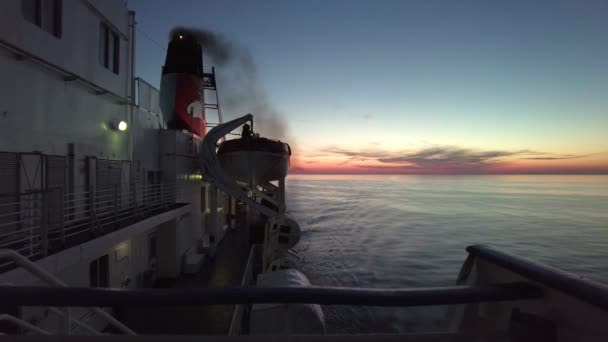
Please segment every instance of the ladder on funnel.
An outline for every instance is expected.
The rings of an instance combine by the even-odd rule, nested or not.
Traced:
[[[201,90],[202,94],[203,104],[205,115],[207,114],[207,110],[211,110],[217,112],[218,121],[218,125],[223,124],[223,118],[221,110],[218,91],[217,87],[215,71],[215,66],[210,68],[205,68],[203,72],[203,89]]]

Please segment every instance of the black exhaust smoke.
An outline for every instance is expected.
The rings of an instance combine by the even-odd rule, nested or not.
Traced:
[[[207,30],[189,27],[175,27],[170,34],[171,39],[181,36],[187,39],[196,40],[202,47],[204,59],[220,68],[217,74],[217,79],[221,92],[221,104],[224,113],[236,116],[247,113],[254,113],[256,131],[266,136],[287,141],[287,123],[269,102],[265,93],[259,85],[256,68],[253,59],[247,50],[229,40],[220,34]]]

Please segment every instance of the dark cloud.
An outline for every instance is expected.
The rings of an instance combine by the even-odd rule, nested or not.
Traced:
[[[557,160],[574,159],[584,157],[584,155],[564,155],[562,156],[548,156],[532,157],[528,157],[522,159],[533,160]]]
[[[228,64],[236,65],[244,70],[247,74],[251,74],[255,73],[255,64],[248,50],[235,44],[231,41],[219,33],[199,28],[178,26],[173,28],[170,32],[169,39],[179,35],[195,38],[201,45],[205,56],[210,58],[211,63],[221,67]]]
[[[435,147],[427,148],[414,152],[404,153],[398,156],[378,158],[378,161],[385,163],[398,163],[413,164],[421,167],[432,168],[442,167],[443,168],[478,168],[499,162],[500,158],[506,157],[519,156],[529,154],[530,151],[503,151],[499,150],[481,151],[456,147],[449,146],[445,147]]]
[[[551,160],[570,159],[582,157],[577,155],[557,155],[530,150],[489,150],[485,151],[451,146],[435,146],[413,151],[403,151],[397,152],[374,150],[357,151],[334,147],[328,147],[322,151],[326,153],[348,157],[348,162],[356,161],[373,162],[380,162],[388,165],[377,164],[373,165],[361,164],[355,164],[359,167],[382,169],[409,170],[423,169],[429,171],[444,172],[482,172],[506,163],[508,159],[537,160]]]
[[[183,35],[194,38],[201,44],[203,52],[205,65],[215,65],[219,67],[216,74],[220,95],[220,100],[223,112],[229,114],[223,119],[227,121],[235,117],[250,113],[254,115],[254,130],[264,136],[290,142],[294,151],[294,141],[289,132],[288,122],[282,112],[278,110],[270,101],[258,78],[256,64],[248,49],[238,44],[221,34],[200,28],[179,26],[171,29],[170,38],[179,35]]]
[[[356,167],[370,169],[391,170],[400,171],[411,170],[415,170],[421,168],[415,165],[375,165],[357,164]]]
[[[358,151],[346,149],[343,148],[330,146],[321,151],[325,153],[331,155],[340,155],[345,156],[362,159],[377,159],[381,157],[386,152],[373,150],[363,151]]]

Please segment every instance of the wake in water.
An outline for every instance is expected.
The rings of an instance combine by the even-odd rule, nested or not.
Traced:
[[[465,247],[477,243],[488,243],[508,251],[608,283],[608,265],[603,262],[608,241],[608,176],[581,177],[570,176],[565,182],[562,176],[467,176],[461,177],[405,176],[401,177],[353,176],[338,177],[297,175],[288,177],[288,206],[303,228],[302,240],[295,250],[303,257],[297,265],[315,285],[329,286],[380,287],[412,287],[453,285],[466,254]],[[338,306],[325,308],[329,332],[363,332],[430,331],[441,326],[445,317],[445,308],[360,308]]]

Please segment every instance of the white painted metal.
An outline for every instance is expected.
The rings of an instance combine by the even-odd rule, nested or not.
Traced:
[[[265,226],[264,243],[262,257],[262,272],[276,271],[282,267],[290,249],[294,247],[299,242],[301,235],[301,230],[298,223],[294,220],[283,215],[279,215],[269,218]]]
[[[320,305],[316,304],[289,304],[273,303],[271,304],[256,304],[252,306],[250,329],[252,335],[256,335],[263,334],[267,335],[292,334],[304,335],[311,334],[325,334],[325,324],[324,315]],[[256,286],[261,287],[307,287],[312,285],[307,277],[296,269],[283,269],[275,271],[259,274],[257,278]]]
[[[535,316],[537,320],[544,320],[555,327],[557,334],[557,341],[571,342],[586,341],[608,341],[608,312],[584,301],[552,288],[550,284],[544,284],[534,281],[479,257],[470,255],[462,266],[457,285],[480,285],[519,282],[529,283],[542,289],[543,295],[541,299],[484,303],[475,303],[464,305],[455,305],[450,307],[448,316],[449,330],[465,334],[491,332],[503,336],[508,336],[510,328],[510,318],[515,308],[524,313]],[[534,338],[534,328],[531,326],[529,340],[541,340],[541,337]]]
[[[64,0],[62,8],[62,33],[60,37],[56,37],[25,19],[22,10],[21,1],[0,1],[0,69],[4,82],[0,82],[0,151],[21,152],[38,151],[48,155],[67,156],[70,145],[74,146],[74,177],[70,182],[76,187],[85,186],[87,177],[83,163],[87,156],[125,160],[130,160],[128,134],[111,129],[109,123],[118,120],[130,121],[128,117],[129,108],[128,104],[130,77],[129,69],[128,12],[124,2],[118,0],[98,1]],[[120,34],[120,72],[116,74],[102,66],[99,60],[99,30],[102,23],[110,25]]]

